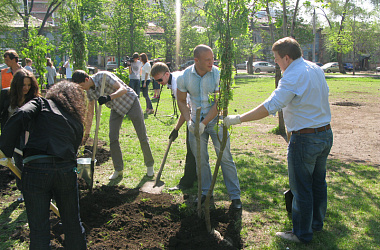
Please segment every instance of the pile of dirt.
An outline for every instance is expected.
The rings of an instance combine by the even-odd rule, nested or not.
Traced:
[[[107,144],[105,141],[98,141],[97,150],[95,157],[97,161],[96,165],[99,166],[104,163],[108,161],[110,159],[111,155],[110,151],[104,148]],[[92,158],[93,145],[94,141],[92,138],[88,138],[85,145],[84,146],[83,154],[79,157],[84,158]]]
[[[199,219],[194,206],[190,201],[186,201],[182,204],[174,202],[174,197],[168,194],[150,194],[141,192],[137,189],[129,189],[122,186],[103,186],[94,189],[92,194],[87,191],[81,191],[80,205],[82,222],[86,230],[88,249],[209,249],[241,249],[243,244],[240,235],[241,213],[221,208],[211,210],[211,225],[226,239],[222,240],[213,237],[207,232],[204,219]],[[63,229],[58,217],[51,213],[52,236],[52,249],[63,249],[64,243]],[[21,233],[17,234],[17,238],[28,241],[29,228],[23,228]]]

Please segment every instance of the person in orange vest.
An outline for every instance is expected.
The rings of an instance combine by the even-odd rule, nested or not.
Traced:
[[[21,67],[18,63],[19,56],[15,50],[9,50],[4,53],[4,61],[8,68],[2,69],[1,72],[0,77],[1,87],[2,89],[10,87],[11,82],[13,77],[13,74],[17,72]]]

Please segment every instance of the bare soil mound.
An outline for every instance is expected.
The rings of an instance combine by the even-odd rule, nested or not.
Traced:
[[[211,225],[226,239],[222,240],[217,239],[208,234],[205,225],[204,219],[199,219],[192,204],[182,205],[176,203],[170,194],[150,194],[141,192],[137,189],[128,189],[122,186],[102,186],[94,189],[92,194],[87,191],[82,191],[80,201],[81,217],[85,228],[88,245],[88,249],[209,249],[242,249],[242,244],[238,222],[241,221],[241,213],[219,208],[211,210]],[[52,234],[52,249],[64,249],[64,238],[62,226],[58,218],[52,212],[51,216]],[[15,238],[28,241],[29,228],[21,228],[20,233],[14,235]]]

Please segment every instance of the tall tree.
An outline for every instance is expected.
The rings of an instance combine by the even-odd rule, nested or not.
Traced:
[[[8,4],[19,17],[23,20],[24,26],[23,34],[24,42],[27,43],[29,38],[29,21],[34,5],[34,0],[26,0],[18,1],[10,0],[6,0],[6,4]],[[65,0],[51,0],[48,4],[47,10],[40,26],[38,29],[38,35],[41,35],[44,27],[47,21],[57,9]]]
[[[293,14],[291,29],[290,36],[293,37],[294,37],[294,31],[296,24],[297,14],[298,10],[299,0],[296,0],[296,2]],[[284,1],[283,5],[284,3],[285,5],[285,0]]]
[[[175,0],[157,0],[153,5],[153,17],[158,26],[164,29],[164,33],[163,38],[165,42],[165,54],[166,62],[171,62],[172,64],[174,60],[175,42],[175,10],[174,8],[175,4]]]
[[[28,57],[32,59],[34,63],[34,66],[36,69],[38,81],[42,92],[42,89],[44,81],[44,76],[46,72],[46,56],[48,52],[55,48],[49,43],[49,39],[41,35],[38,35],[37,30],[31,27],[30,31],[30,38],[26,47],[21,52],[24,57]]]
[[[84,23],[82,22],[81,17],[81,12],[82,0],[73,0],[69,6],[67,6],[66,12],[67,24],[71,39],[71,53],[73,65],[74,70],[80,69],[83,70],[87,70],[86,64],[87,64],[88,53],[87,48],[86,27]]]
[[[209,0],[204,6],[204,10],[207,16],[210,27],[212,27],[218,32],[219,36],[217,44],[219,48],[220,67],[221,71],[220,84],[220,92],[217,100],[217,105],[218,113],[224,116],[228,116],[228,110],[229,102],[232,98],[232,86],[233,82],[232,73],[232,64],[234,57],[234,44],[233,39],[243,33],[243,34],[247,32],[248,28],[247,24],[248,16],[247,2],[244,0],[227,0],[223,1],[215,0]],[[211,185],[205,200],[205,216],[207,229],[209,233],[216,232],[211,228],[209,208],[209,202],[215,184],[223,153],[227,140],[227,128],[223,125],[223,136],[217,161],[215,167]]]

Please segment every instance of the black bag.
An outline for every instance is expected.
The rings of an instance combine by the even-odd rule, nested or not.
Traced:
[[[290,213],[292,212],[292,205],[293,195],[290,189],[284,192],[286,207],[287,212]]]

